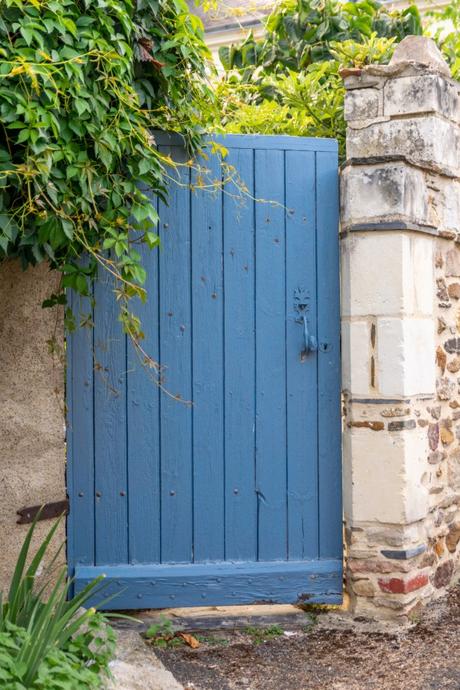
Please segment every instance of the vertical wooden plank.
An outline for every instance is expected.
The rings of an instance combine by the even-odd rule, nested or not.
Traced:
[[[297,560],[318,557],[317,432],[317,352],[301,355],[305,348],[304,328],[301,319],[301,312],[295,309],[295,298],[305,299],[309,332],[317,338],[316,281],[316,224],[315,201],[315,152],[295,151],[286,151],[286,205],[287,209],[286,228],[286,302],[287,324],[286,336],[287,358],[287,408],[288,516],[288,557]]]
[[[273,150],[255,150],[255,198],[266,202],[256,204],[256,487],[258,498],[258,560],[274,560],[286,558],[287,550],[286,488],[286,404],[285,279],[285,241],[284,152]]]
[[[192,533],[193,529],[192,484],[192,407],[184,401],[190,401],[192,396],[191,336],[192,332],[190,294],[191,269],[190,264],[190,210],[189,169],[183,168],[170,174],[178,180],[169,184],[169,205],[159,204],[161,246],[159,255],[160,303],[160,361],[164,368],[164,392],[160,394],[161,402],[161,556],[162,562],[187,563],[193,559]],[[175,147],[159,147],[162,152],[181,162],[186,160],[185,151]],[[172,396],[180,396],[181,401],[177,400]]]
[[[73,462],[74,449],[73,418],[74,415],[73,410],[74,388],[73,380],[74,368],[74,359],[75,355],[73,350],[72,335],[66,332],[66,362],[65,377],[66,407],[65,439],[66,445],[66,484],[69,503],[69,512],[66,522],[66,550],[67,570],[69,577],[73,577],[75,573],[75,548],[76,526],[79,523],[74,521],[74,511],[78,510],[78,506],[74,502],[75,491],[74,484],[78,479]],[[73,309],[73,295],[71,290],[67,290],[67,304],[69,308]],[[73,595],[73,585],[70,590],[70,594]]]
[[[144,363],[142,354],[138,353],[132,343],[128,340],[127,414],[128,432],[128,511],[129,533],[129,563],[158,563],[161,557],[160,532],[160,395],[158,383],[158,374]],[[134,310],[141,320],[144,338],[141,344],[144,350],[155,362],[159,362],[159,356],[158,275],[159,249],[150,250],[143,244],[139,249],[147,272],[145,288],[147,293],[147,302],[143,304],[137,302]]]
[[[339,332],[340,316],[339,293],[339,244],[338,233],[339,213],[338,190],[338,158],[336,152],[317,152],[317,267],[318,331],[319,348],[318,355],[318,416],[319,439],[318,456],[319,488],[319,529],[320,557],[342,558],[342,519],[341,442],[340,391],[340,345]]]
[[[192,247],[193,388],[193,468],[194,504],[194,561],[219,560],[224,559],[224,454],[223,405],[224,387],[223,320],[222,213],[222,196],[220,187],[214,192],[197,189],[191,196]],[[217,156],[210,155],[209,160],[200,162],[207,167],[206,183],[221,181],[220,161]],[[199,173],[194,171],[192,175],[193,186],[197,185]]]
[[[94,523],[94,479],[93,416],[93,346],[92,309],[91,300],[68,291],[69,305],[73,311],[78,327],[74,333],[67,335],[67,478],[70,506],[68,522],[68,559],[70,574],[73,575],[73,568],[78,564],[93,565],[95,544]]]
[[[99,278],[95,286],[94,349],[94,431],[95,453],[95,558],[97,565],[107,564],[128,563],[127,495],[127,437],[126,414],[126,339],[118,319],[118,307],[113,290],[113,281],[106,272],[100,269]]]
[[[255,239],[254,197],[254,154],[252,149],[230,149],[227,162],[237,170],[240,181],[247,186],[247,196],[242,195],[236,184],[231,183],[223,196],[224,240],[224,283],[225,379],[225,503],[226,559],[255,561],[257,552],[257,497],[255,491],[255,401],[254,397],[255,369],[254,243]]]

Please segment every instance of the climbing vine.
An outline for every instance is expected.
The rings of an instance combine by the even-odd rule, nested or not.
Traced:
[[[17,256],[25,267],[45,261],[62,276],[59,288],[44,305],[66,304],[65,287],[87,296],[99,266],[113,275],[124,329],[135,338],[140,337],[140,325],[128,305],[135,295],[145,300],[145,272],[138,246],[157,247],[155,196],[166,196],[164,163],[155,145],[155,128],[181,132],[190,148],[196,147],[214,97],[206,80],[205,63],[207,56],[200,20],[189,13],[185,0],[0,0],[0,259]],[[67,325],[72,328],[74,317],[67,308]]]

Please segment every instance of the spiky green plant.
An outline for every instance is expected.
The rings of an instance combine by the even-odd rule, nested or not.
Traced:
[[[102,575],[97,578],[85,588],[74,596],[69,596],[73,581],[67,575],[65,566],[60,568],[52,583],[51,572],[62,550],[62,546],[58,548],[49,566],[45,576],[38,578],[39,568],[60,523],[60,519],[53,525],[33,556],[29,558],[31,545],[39,515],[37,515],[28,532],[18,557],[6,601],[0,593],[0,634],[7,633],[15,628],[22,628],[26,633],[18,637],[14,653],[15,668],[21,677],[21,682],[26,688],[31,687],[39,675],[41,665],[53,650],[65,650],[71,641],[91,620],[96,614],[95,608],[83,609],[84,604],[101,588]]]

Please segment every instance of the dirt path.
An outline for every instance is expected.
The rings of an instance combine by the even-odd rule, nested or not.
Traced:
[[[292,631],[277,629],[261,632],[216,632],[200,634],[201,645],[197,650],[184,646],[155,650],[165,665],[185,687],[201,690],[427,690],[460,689],[460,587],[447,596],[446,604],[433,606],[414,629],[400,635],[325,629],[320,622],[302,630]]]

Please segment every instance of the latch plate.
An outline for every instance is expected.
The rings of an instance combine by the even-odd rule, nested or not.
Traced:
[[[294,289],[293,299],[294,297],[294,309],[297,313],[301,315],[304,313],[309,311],[310,305],[310,291],[302,287],[298,287]]]

